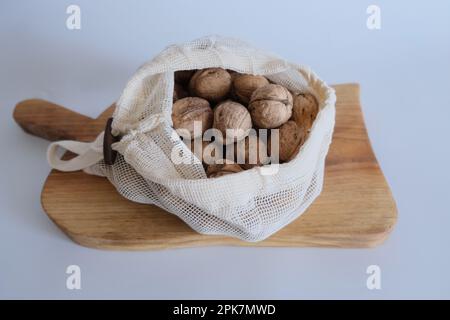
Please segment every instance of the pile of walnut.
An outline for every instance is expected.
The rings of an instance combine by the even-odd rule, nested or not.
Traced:
[[[195,155],[203,161],[208,178],[219,177],[227,174],[239,172],[260,165],[270,163],[270,138],[266,144],[258,138],[257,149],[261,143],[267,152],[263,156],[259,151],[257,161],[249,161],[249,153],[248,132],[251,128],[260,129],[279,129],[279,159],[281,163],[289,161],[296,156],[307,135],[318,112],[318,104],[313,95],[306,93],[300,93],[294,94],[281,85],[271,83],[265,76],[244,74],[218,68],[180,71],[175,72],[175,83],[173,97],[174,101],[172,115],[174,129],[183,129],[191,134],[185,137],[181,135],[186,145],[194,152],[194,144],[198,139],[203,146],[201,155]],[[226,129],[240,129],[247,133],[237,137],[237,140],[245,139],[245,164],[236,164],[236,156],[231,160],[229,156],[223,164],[206,165],[204,159],[208,150],[207,146],[211,142],[201,141],[204,132],[211,128],[219,129],[225,137]],[[201,121],[202,135],[194,136],[194,121]]]

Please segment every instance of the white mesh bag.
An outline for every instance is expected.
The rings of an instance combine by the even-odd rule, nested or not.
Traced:
[[[103,132],[92,144],[72,141],[60,141],[52,143],[48,150],[48,161],[53,168],[65,171],[83,170],[88,173],[107,177],[121,195],[134,202],[156,205],[176,215],[199,233],[231,236],[247,241],[258,241],[263,240],[301,215],[321,192],[323,181],[325,158],[331,141],[335,116],[335,92],[309,69],[293,64],[234,39],[213,36],[199,39],[185,44],[169,46],[156,57],[142,66],[129,81],[116,105],[112,123],[113,133],[123,137],[111,147],[119,152],[114,165],[105,165],[102,152]],[[194,164],[175,165],[171,160],[171,155],[174,150],[183,156],[192,159],[192,154],[172,128],[171,112],[174,83],[174,71],[219,67],[243,73],[263,75],[273,82],[283,85],[293,92],[308,92],[314,95],[319,103],[319,111],[310,133],[297,156],[288,163],[258,167],[234,174],[208,179],[200,160],[194,157]],[[71,160],[62,161],[55,150],[59,147],[72,151],[80,155]]]

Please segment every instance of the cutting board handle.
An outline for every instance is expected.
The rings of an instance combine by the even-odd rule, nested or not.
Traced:
[[[71,140],[90,141],[97,132],[92,132],[92,123],[94,119],[75,112],[56,104],[40,99],[30,99],[19,102],[16,106],[13,115],[14,119],[23,130],[31,134],[51,141],[62,140]]]

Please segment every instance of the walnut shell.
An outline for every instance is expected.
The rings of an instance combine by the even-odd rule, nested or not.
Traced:
[[[224,102],[223,102],[216,107],[214,111],[214,118],[213,127],[219,130],[222,134],[222,139],[218,140],[224,144],[234,143],[236,141],[241,140],[247,136],[249,132],[252,127],[252,122],[249,111],[242,105],[233,101],[229,100]],[[235,137],[231,136],[227,136],[227,129],[232,130]]]
[[[227,98],[231,88],[231,76],[226,70],[219,68],[211,68],[199,70],[193,75],[189,83],[189,88],[190,92],[194,95],[205,99],[211,102],[218,102]]]
[[[213,119],[213,112],[207,100],[196,97],[187,97],[176,101],[173,105],[172,114],[173,127],[176,129],[186,129],[179,131],[180,136],[188,140],[201,137],[206,130],[212,127]],[[194,132],[194,124],[195,120],[201,122],[201,131],[197,132]],[[187,130],[189,132],[182,132]]]
[[[225,163],[223,164],[213,164],[208,166],[206,172],[208,178],[215,178],[234,173],[237,173],[243,171],[243,170],[239,165],[234,163],[230,161],[225,161]]]
[[[278,155],[280,163],[287,162],[293,159],[298,153],[306,138],[307,133],[305,126],[300,126],[294,121],[290,120],[284,124],[279,128],[279,134]],[[273,140],[269,139],[268,144],[268,149],[271,157],[273,157],[273,150],[271,142]]]
[[[196,70],[179,70],[181,71],[176,71],[174,74],[174,78],[175,82],[180,84],[184,85],[188,84],[192,76]]]
[[[269,81],[265,77],[257,75],[243,74],[239,74],[233,77],[232,91],[234,96],[246,105],[250,102],[250,99],[254,91],[259,88],[269,84]]]
[[[319,110],[318,103],[316,99],[313,95],[308,93],[299,94],[294,97],[293,106],[293,111],[292,118],[295,122],[301,126],[305,126],[309,130],[317,115]]]
[[[250,169],[256,166],[261,166],[269,163],[269,159],[267,147],[265,141],[259,137],[255,135],[249,135],[242,141],[236,144],[244,143],[244,163],[240,163],[238,157],[236,162],[239,163],[242,168],[246,170]],[[236,157],[239,156],[237,151]],[[236,148],[240,148],[237,145]]]
[[[269,84],[255,90],[251,97],[249,109],[253,122],[260,128],[276,128],[288,121],[292,114],[293,99],[291,94],[287,89],[280,85],[274,84]]]
[[[183,86],[178,83],[175,83],[174,86],[173,98],[173,102],[174,102],[180,99],[187,97],[188,95],[187,91],[185,90]]]
[[[227,69],[225,70],[230,74],[232,82],[233,82],[235,78],[241,74],[241,73],[238,72],[233,70]]]

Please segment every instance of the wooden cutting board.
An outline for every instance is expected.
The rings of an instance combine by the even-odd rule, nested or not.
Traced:
[[[259,243],[249,243],[223,236],[209,236],[196,233],[177,217],[155,206],[134,203],[120,196],[106,178],[88,175],[82,172],[69,173],[52,170],[44,185],[41,198],[43,208],[52,221],[74,241],[84,246],[102,249],[127,250],[145,250],[182,247],[221,245],[302,247],[373,247],[383,242],[392,230],[397,218],[396,205],[372,150],[364,123],[359,100],[359,86],[355,84],[335,85],[337,97],[336,112],[336,124],[332,143],[326,162],[325,182],[323,192],[302,216],[269,238]],[[114,106],[109,107],[98,119],[92,119],[46,101],[33,99],[21,102],[15,107],[14,118],[26,132],[51,140],[72,139],[91,142],[104,128],[106,120],[112,113]]]

